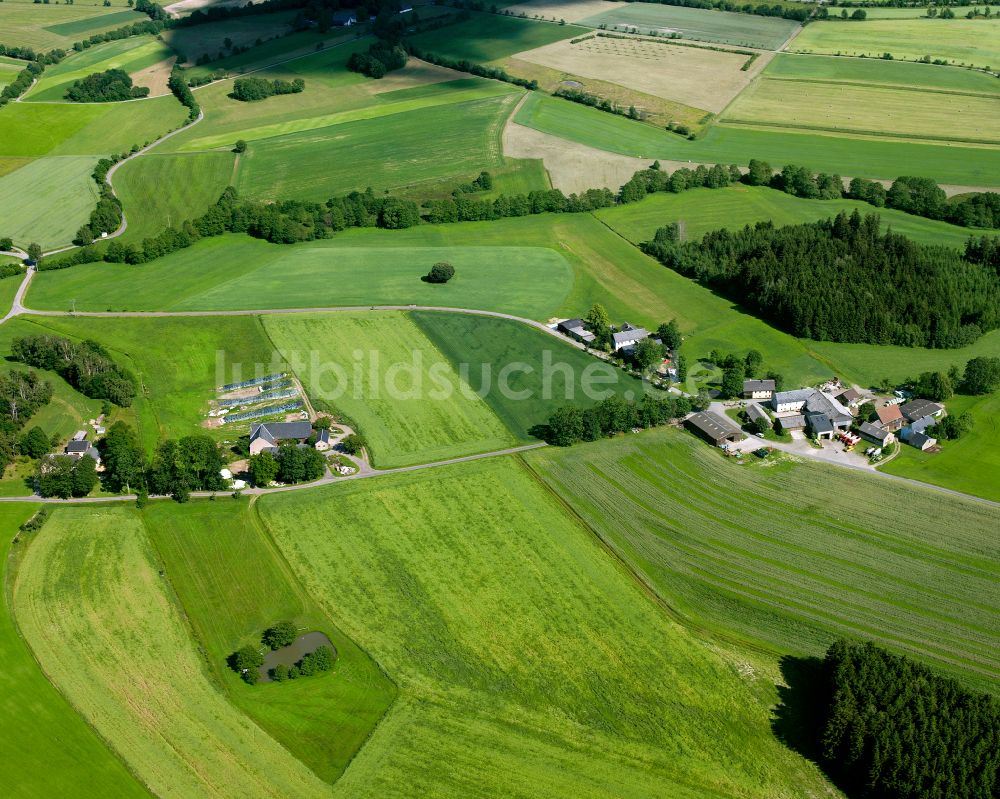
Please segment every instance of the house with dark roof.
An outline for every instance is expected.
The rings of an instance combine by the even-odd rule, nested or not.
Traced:
[[[937,440],[922,432],[915,432],[908,436],[906,440],[908,444],[922,451],[932,448],[937,444]]]
[[[332,445],[332,441],[329,429],[324,428],[317,431],[315,444],[314,445],[315,449],[322,451],[329,450]]]
[[[747,404],[746,409],[747,418],[752,422],[756,422],[762,420],[769,424],[772,421],[766,411],[757,403],[753,402]]]
[[[858,427],[859,434],[867,440],[880,446],[886,446],[895,440],[894,434],[880,426],[866,421],[861,423]]]
[[[882,428],[891,432],[896,432],[903,426],[904,420],[899,405],[895,404],[891,404],[876,409],[876,413],[878,418],[878,423]]]
[[[568,319],[558,324],[558,330],[566,335],[586,344],[590,344],[594,341],[595,337],[593,333],[586,329],[584,320],[578,319]]]
[[[101,463],[101,459],[98,450],[85,438],[81,439],[75,438],[68,443],[64,449],[64,454],[79,460],[84,456],[88,456],[92,458],[99,467]]]
[[[357,15],[354,10],[346,9],[341,9],[336,11],[332,14],[331,21],[334,26],[347,27],[351,26],[357,23]]]
[[[629,351],[634,348],[637,343],[651,336],[648,331],[640,327],[634,327],[625,321],[619,331],[612,334],[613,346],[615,352],[624,351]]]
[[[775,389],[775,380],[745,380],[743,384],[743,397],[746,399],[771,399]]]
[[[912,422],[926,416],[936,417],[940,417],[944,410],[944,405],[924,399],[915,399],[902,405],[900,409],[903,416],[908,420]]]
[[[778,413],[792,413],[804,417],[804,426],[808,427],[817,438],[834,438],[838,432],[849,430],[854,418],[847,409],[835,398],[815,388],[806,388],[787,392],[776,392],[772,398],[772,405]],[[802,429],[783,425],[783,429]]]
[[[847,407],[850,408],[854,408],[861,404],[863,400],[863,396],[860,391],[854,388],[850,388],[836,395],[837,400]]]
[[[805,415],[797,414],[778,417],[778,422],[783,432],[790,432],[805,429],[807,423]]]
[[[295,441],[303,445],[312,436],[313,432],[310,422],[306,421],[298,422],[275,422],[254,424],[251,429],[250,442],[250,455],[254,455],[266,450],[274,450],[282,443],[288,441]]]
[[[728,443],[735,443],[746,438],[738,426],[729,419],[708,411],[694,413],[684,421],[688,428],[706,440],[718,446]]]

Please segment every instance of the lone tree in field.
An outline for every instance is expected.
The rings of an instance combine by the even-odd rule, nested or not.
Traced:
[[[430,271],[425,278],[426,282],[438,284],[446,283],[455,276],[455,269],[450,263],[444,262],[438,262],[433,265]]]
[[[36,264],[40,263],[43,255],[41,245],[36,242],[32,242],[28,246],[27,250],[26,250],[29,260]]]
[[[247,148],[247,142],[241,139],[236,141],[233,152],[239,154],[246,152]]]
[[[365,438],[361,435],[356,433],[347,436],[341,441],[340,445],[345,452],[351,455],[359,455],[367,445]]]

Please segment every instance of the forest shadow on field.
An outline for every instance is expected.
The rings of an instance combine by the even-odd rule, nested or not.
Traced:
[[[779,668],[786,684],[777,686],[780,701],[774,710],[771,727],[776,737],[786,746],[816,764],[821,766],[821,733],[824,726],[826,712],[823,685],[823,660],[816,657],[783,656],[779,662]]]

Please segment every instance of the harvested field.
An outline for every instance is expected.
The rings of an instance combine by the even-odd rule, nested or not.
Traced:
[[[516,15],[524,13],[530,18],[537,16],[547,19],[565,19],[568,23],[573,23],[590,16],[628,5],[624,2],[612,2],[612,0],[526,0],[528,1],[509,6],[505,9]]]
[[[617,39],[597,37],[573,44],[566,40],[518,54],[518,58],[585,77],[610,81],[659,97],[675,100],[693,107],[719,113],[767,64],[765,58],[758,58],[748,71],[740,71],[749,57],[733,52],[721,52],[698,47],[669,45],[661,41],[642,39]]]
[[[168,82],[172,68],[177,60],[177,56],[171,56],[157,63],[130,74],[135,86],[150,88],[150,96],[157,96],[169,94]]]

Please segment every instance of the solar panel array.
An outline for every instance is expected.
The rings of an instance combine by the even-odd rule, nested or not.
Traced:
[[[238,383],[223,385],[220,390],[226,392],[274,382],[283,378],[287,377],[287,373],[277,373],[244,381]]]
[[[304,402],[301,399],[291,402],[276,406],[269,406],[243,412],[236,414],[228,414],[220,420],[223,423],[238,422],[290,411],[304,407]]]

